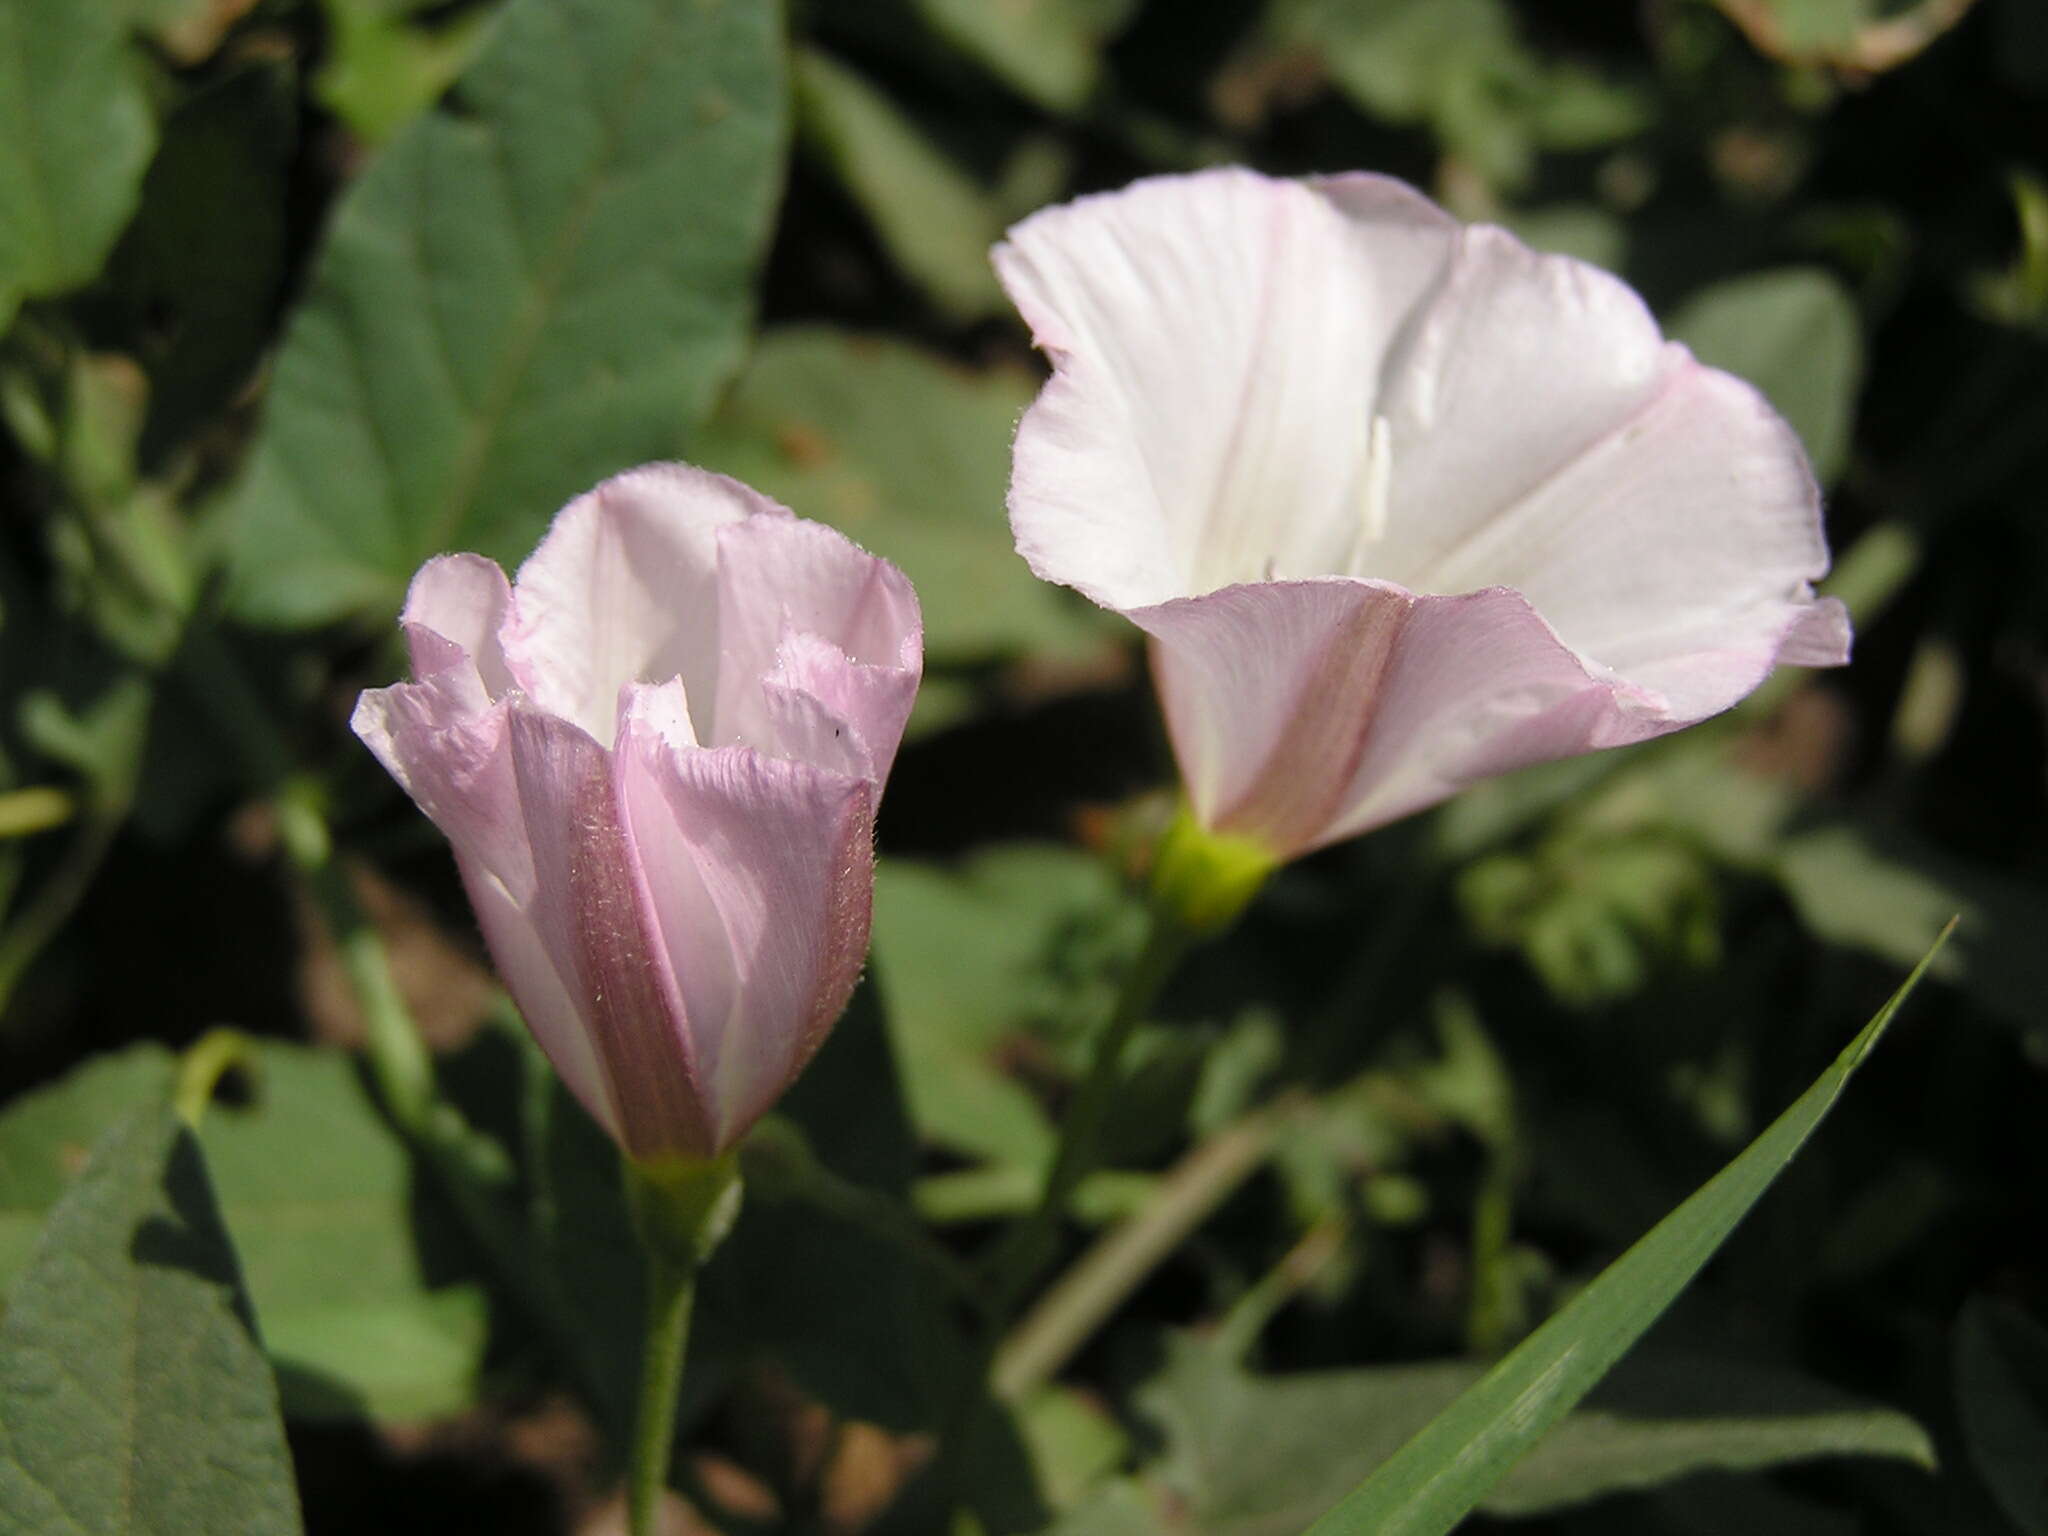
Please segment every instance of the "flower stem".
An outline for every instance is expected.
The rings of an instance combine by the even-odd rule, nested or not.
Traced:
[[[1184,805],[1155,851],[1147,904],[1150,924],[1143,947],[1126,975],[1109,1021],[1096,1040],[1089,1069],[1065,1117],[1055,1157],[1036,1206],[998,1246],[994,1256],[991,1316],[998,1326],[1008,1323],[1021,1299],[1053,1254],[1058,1227],[1077,1185],[1092,1170],[1100,1133],[1123,1078],[1122,1061],[1131,1036],[1176,967],[1197,942],[1229,928],[1275,868],[1275,861],[1263,848],[1243,839],[1206,830]]]
[[[1059,1143],[1037,1204],[999,1244],[991,1265],[993,1276],[991,1316],[1004,1324],[1051,1257],[1057,1231],[1075,1187],[1092,1168],[1102,1127],[1123,1079],[1122,1062],[1130,1037],[1172,972],[1198,936],[1166,907],[1154,904],[1145,944],[1127,973],[1110,1019],[1096,1040],[1090,1065],[1062,1123]]]
[[[629,1474],[629,1529],[632,1536],[655,1536],[673,1443],[678,1402],[695,1291],[696,1266],[650,1250],[647,1267],[647,1328]]]
[[[736,1220],[742,1190],[737,1156],[731,1152],[706,1161],[682,1158],[622,1159],[629,1206],[647,1259],[646,1329],[640,1390],[629,1464],[628,1499],[630,1536],[655,1536],[670,1463],[697,1272]]]
[[[1184,806],[1155,849],[1147,899],[1149,925],[1143,945],[1124,977],[1114,1008],[1095,1040],[1089,1067],[1064,1117],[1055,1154],[1036,1204],[996,1245],[985,1266],[988,1302],[982,1310],[983,1340],[963,1375],[950,1413],[934,1480],[947,1507],[960,1519],[972,1518],[965,1506],[971,1442],[982,1425],[990,1393],[998,1385],[1015,1388],[1060,1363],[1045,1357],[1063,1352],[1065,1345],[1005,1370],[1003,1383],[992,1381],[1005,1331],[1056,1252],[1059,1229],[1076,1188],[1094,1168],[1101,1132],[1124,1080],[1123,1061],[1130,1039],[1181,960],[1199,942],[1229,928],[1278,864],[1266,851],[1245,840],[1206,830]]]

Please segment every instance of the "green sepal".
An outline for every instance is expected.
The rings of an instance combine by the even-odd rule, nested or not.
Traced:
[[[1282,860],[1256,840],[1203,828],[1190,807],[1183,803],[1158,846],[1151,874],[1150,891],[1151,900],[1191,935],[1210,936],[1232,925]]]
[[[708,1160],[674,1157],[639,1160],[622,1157],[628,1201],[639,1238],[649,1255],[685,1273],[694,1272],[729,1234],[737,1218],[742,1198],[742,1183],[737,1149]]]

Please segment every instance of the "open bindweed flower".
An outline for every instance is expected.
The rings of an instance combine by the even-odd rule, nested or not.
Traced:
[[[1817,489],[1796,436],[1754,389],[1665,340],[1645,306],[1624,283],[1579,261],[1534,253],[1498,227],[1461,225],[1405,184],[1364,173],[1299,183],[1222,170],[1156,179],[1040,212],[1014,228],[994,256],[1000,276],[1056,371],[1018,429],[1009,509],[1019,549],[1040,577],[1074,587],[1143,628],[1194,818],[1283,860],[1433,804],[1474,780],[1532,763],[1656,736],[1729,708],[1781,662],[1832,666],[1848,658],[1847,614],[1809,586],[1827,568]]]
[[[921,620],[912,587],[896,568],[729,479],[682,465],[653,465],[620,475],[567,505],[512,584],[495,563],[473,554],[436,557],[415,576],[402,617],[416,681],[363,694],[353,728],[448,838],[493,958],[534,1033],[572,1091],[636,1161],[707,1160],[724,1153],[788,1086],[844,1008],[865,958],[872,904],[872,820],[921,677]]]

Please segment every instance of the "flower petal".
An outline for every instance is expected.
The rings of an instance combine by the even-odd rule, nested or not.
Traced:
[[[603,1066],[620,1142],[637,1159],[672,1154],[706,1157],[717,1151],[682,997],[656,914],[650,881],[668,879],[668,869],[647,867],[625,825],[611,755],[580,727],[516,700],[508,711],[511,754],[535,872],[535,892],[526,912]]]
[[[498,971],[546,1054],[593,1117],[618,1134],[608,1087],[573,998],[528,911],[536,896],[535,872],[510,744],[510,705],[502,704],[472,715],[466,705],[475,683],[459,675],[467,667],[446,670],[427,681],[363,693],[352,718],[353,729],[449,840],[467,892]]]
[[[1686,722],[1669,717],[1655,695],[1589,671],[1518,594],[1501,588],[1460,596],[1418,596],[1384,582],[1328,578],[1247,585],[1134,611],[1129,616],[1152,635],[1154,663],[1173,741],[1196,813],[1206,826],[1260,840],[1284,858],[1353,835],[1443,799],[1478,778],[1596,747],[1643,739]]]
[[[1696,719],[1725,708],[1757,685],[1787,645],[1822,665],[1846,660],[1848,631],[1837,608],[1814,611],[1810,583],[1828,568],[1817,493],[1797,438],[1754,389],[1724,373],[1703,367],[1674,346],[1675,359],[1651,397],[1502,513],[1445,571],[1446,587],[1457,591],[1484,573],[1523,592],[1573,649],[1670,698],[1673,710]]]
[[[623,1135],[607,1074],[569,985],[563,978],[527,906],[516,903],[507,887],[486,869],[458,854],[457,862],[469,900],[498,973],[537,1043],[580,1103],[615,1140]]]
[[[408,643],[413,675],[419,680],[466,664],[468,676],[474,676],[478,693],[477,706],[504,693],[512,684],[498,635],[510,606],[511,590],[502,570],[494,562],[473,553],[438,556],[422,566],[411,582],[400,622]]]
[[[511,676],[542,709],[577,723],[603,746],[612,741],[619,690],[629,683],[681,677],[691,700],[707,705],[716,697],[718,668],[716,530],[754,516],[790,519],[788,511],[736,481],[681,464],[654,464],[621,474],[572,502],[558,514],[546,538],[518,572],[503,643]]]
[[[1041,577],[1075,586],[1105,606],[1131,608],[1265,576],[1344,570],[1357,538],[1379,371],[1412,308],[1437,279],[1455,229],[1379,183],[1345,177],[1325,190],[1233,169],[1150,180],[1039,213],[1015,227],[993,256],[1000,276],[1056,370],[1018,430],[1010,507],[1019,549]]]
[[[1588,263],[1534,252],[1503,230],[1484,225],[1464,229],[1442,280],[1388,359],[1376,410],[1389,424],[1391,466],[1385,536],[1353,573],[1392,581],[1418,592],[1461,592],[1491,585],[1520,585],[1517,568],[1499,558],[1502,517],[1597,441],[1619,428],[1654,394],[1682,351],[1667,350],[1653,316],[1628,286]]]
[[[533,888],[534,873],[507,742],[506,706],[473,710],[474,679],[451,667],[421,683],[395,685],[360,695],[350,726],[422,810],[450,840],[458,854],[489,870],[523,903]]]
[[[644,694],[625,710],[617,753],[620,803],[639,863],[648,872],[654,915],[682,984],[714,1146],[727,1147],[770,1106],[817,1048],[847,1002],[865,957],[870,923],[875,785],[742,748],[688,749],[663,732]]]
[[[720,691],[711,745],[749,745],[771,754],[846,769],[881,782],[885,779],[914,699],[922,662],[921,616],[913,589],[896,566],[862,551],[831,528],[805,521],[760,519],[723,529],[719,535]]]

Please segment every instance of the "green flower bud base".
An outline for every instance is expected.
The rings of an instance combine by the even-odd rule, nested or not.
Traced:
[[[1190,808],[1183,804],[1156,851],[1150,882],[1150,897],[1155,907],[1190,934],[1207,938],[1229,927],[1259,891],[1281,860],[1255,840],[1202,828]]]

